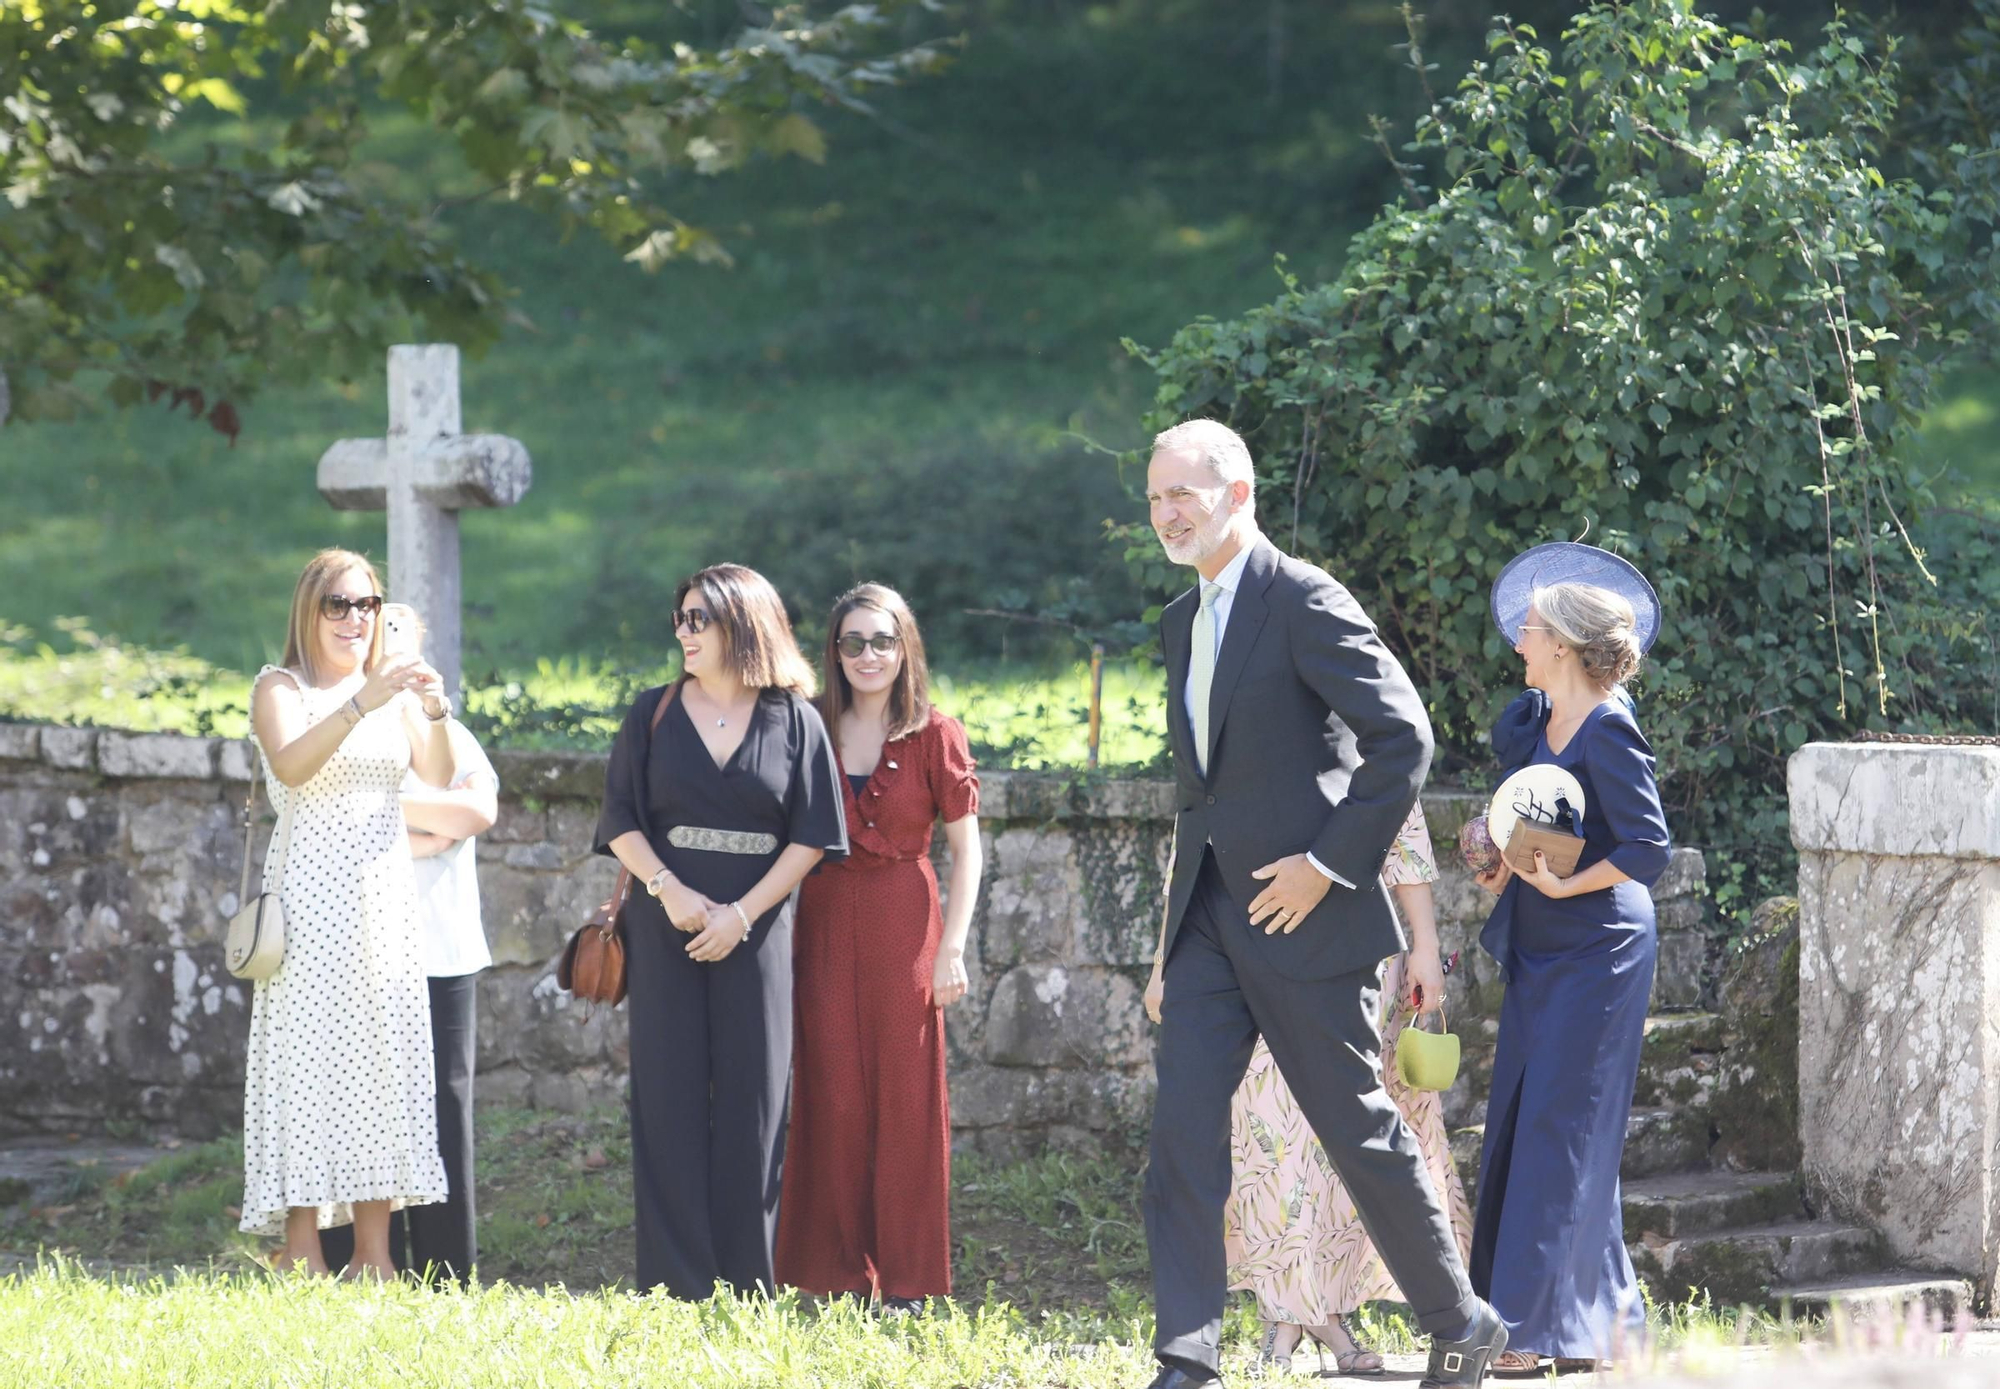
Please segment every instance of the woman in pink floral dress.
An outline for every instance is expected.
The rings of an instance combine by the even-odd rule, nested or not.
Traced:
[[[1333,1356],[1340,1373],[1375,1373],[1382,1368],[1381,1356],[1357,1346],[1343,1318],[1366,1301],[1396,1297],[1398,1291],[1367,1236],[1352,1202],[1260,1038],[1232,1106],[1233,1191],[1227,1211],[1226,1238],[1231,1287],[1255,1292],[1264,1326],[1263,1360],[1277,1368],[1289,1368],[1294,1351],[1309,1338]],[[1445,1200],[1462,1259],[1469,1252],[1471,1219],[1463,1187],[1451,1158],[1439,1093],[1408,1090],[1396,1075],[1395,1045],[1419,987],[1427,1011],[1443,1001],[1443,977],[1430,884],[1438,873],[1420,802],[1413,808],[1386,860],[1381,879],[1391,889],[1410,938],[1411,949],[1387,963],[1382,990],[1382,1067],[1386,1088],[1417,1138],[1434,1181]]]

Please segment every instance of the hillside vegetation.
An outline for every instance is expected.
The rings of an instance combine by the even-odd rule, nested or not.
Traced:
[[[1394,173],[1368,136],[1370,112],[1406,120],[1421,99],[1394,4],[1231,6],[1190,3],[988,4],[954,16],[968,40],[946,74],[882,98],[876,114],[815,112],[829,139],[826,163],[761,164],[692,188],[682,203],[729,244],[733,268],[677,264],[649,277],[590,239],[559,242],[546,225],[492,201],[449,205],[474,190],[413,120],[385,117],[371,153],[382,187],[432,189],[465,248],[520,288],[521,328],[464,372],[466,427],[515,434],[534,454],[537,482],[520,508],[464,520],[468,681],[615,694],[607,670],[657,671],[671,646],[663,615],[675,581],[694,566],[728,557],[778,578],[809,635],[833,593],[864,576],[903,587],[931,631],[934,662],[967,683],[994,681],[1015,724],[1051,676],[1073,724],[1087,633],[1118,652],[1137,637],[1140,601],[1103,524],[1139,515],[1131,484],[1106,451],[1136,447],[1154,379],[1119,341],[1161,342],[1198,314],[1230,315],[1271,296],[1277,255],[1309,281],[1330,275],[1352,234],[1394,191]],[[385,410],[381,377],[266,394],[246,414],[237,444],[154,405],[71,424],[0,429],[0,635],[33,671],[37,645],[68,653],[67,617],[128,653],[121,669],[166,669],[156,652],[185,652],[152,696],[181,698],[219,667],[231,689],[278,651],[292,577],[314,547],[340,543],[384,554],[381,516],[332,513],[313,491],[313,465],[334,438],[380,434]],[[2000,479],[1991,378],[1956,379],[1927,442],[1931,463]],[[1429,50],[1445,87],[1485,32],[1483,6],[1431,5]],[[0,700],[22,715],[91,714],[89,689],[0,670]],[[608,30],[653,21],[657,6],[567,6]],[[213,125],[203,138],[254,143],[264,128],[252,121]],[[1141,671],[1119,688],[1140,709],[1151,677]],[[119,722],[163,722],[126,699]],[[1557,7],[1530,4],[1515,13],[1549,24]],[[1147,761],[1143,716],[1135,748],[1115,760]],[[1021,751],[1015,734],[994,734],[988,748]],[[74,667],[100,687],[103,661]]]

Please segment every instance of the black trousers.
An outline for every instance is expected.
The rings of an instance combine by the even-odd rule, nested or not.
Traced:
[[[435,1070],[438,1143],[449,1187],[446,1202],[409,1207],[391,1215],[390,1253],[398,1269],[433,1270],[438,1279],[466,1280],[476,1264],[476,1211],[473,1140],[473,1084],[476,1055],[477,974],[428,979]],[[351,1225],[321,1231],[322,1248],[329,1265],[338,1268],[352,1259],[354,1239]]]
[[[1143,1201],[1157,1312],[1156,1353],[1163,1363],[1214,1373],[1226,1292],[1224,1213],[1232,1184],[1230,1106],[1260,1034],[1351,1197],[1372,1242],[1426,1331],[1457,1332],[1477,1308],[1441,1198],[1430,1180],[1419,1145],[1382,1085],[1379,1057],[1379,985],[1372,969],[1311,981],[1281,975],[1260,957],[1246,909],[1233,901],[1211,856],[1205,853],[1198,883],[1165,966],[1163,1016],[1156,1051],[1158,1088]]]
[[[638,1288],[664,1287],[675,1297],[699,1301],[711,1297],[719,1280],[734,1291],[775,1290],[774,1248],[791,1072],[793,1029],[792,913],[789,907],[719,963],[695,962],[684,954],[691,937],[671,927],[659,902],[636,892],[626,911],[630,1077]]]

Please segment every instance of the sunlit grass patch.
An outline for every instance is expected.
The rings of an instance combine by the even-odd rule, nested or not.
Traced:
[[[50,639],[17,627],[0,629],[0,719],[230,737],[247,736],[251,673],[219,667],[183,650],[157,650],[98,633],[80,619],[64,619]],[[568,655],[541,659],[519,670],[468,673],[460,715],[490,748],[605,750],[636,693],[673,677],[674,666],[635,667]],[[1071,771],[1088,765],[1091,678],[1087,662],[1064,668],[994,666],[938,676],[933,693],[939,707],[963,721],[984,767]],[[1099,755],[1100,766],[1128,771],[1158,765],[1165,750],[1164,675],[1157,666],[1118,661],[1104,666]]]

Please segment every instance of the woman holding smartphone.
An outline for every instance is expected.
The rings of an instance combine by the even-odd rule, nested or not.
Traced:
[[[472,732],[455,719],[445,722],[454,764],[448,787],[428,787],[413,773],[405,779],[400,796],[417,883],[421,954],[429,997],[432,1053],[436,1082],[439,1151],[449,1185],[448,1199],[392,1215],[389,1252],[398,1266],[441,1281],[466,1281],[476,1262],[476,1203],[474,1198],[473,1081],[476,1052],[476,1007],[479,973],[492,963],[481,920],[475,837],[497,822],[498,776]],[[384,657],[421,656],[425,631],[420,615],[410,605],[391,603],[381,609]],[[343,1226],[321,1235],[328,1262],[344,1262],[352,1252],[352,1236]]]
[[[252,724],[278,826],[265,865],[265,887],[280,896],[287,927],[284,962],[255,990],[246,1064],[243,1231],[284,1237],[280,1266],[327,1271],[319,1230],[353,1221],[355,1232],[349,1275],[393,1277],[388,1225],[392,1209],[444,1200],[449,1189],[438,1151],[429,1018],[412,861],[398,795],[411,768],[431,787],[447,784],[453,764],[445,724],[452,712],[436,672],[414,654],[387,656],[380,651],[380,585],[367,559],[335,548],[315,556],[295,585],[283,666],[263,669],[252,692]]]

